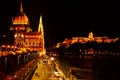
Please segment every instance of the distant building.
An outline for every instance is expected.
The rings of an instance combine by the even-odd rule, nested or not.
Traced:
[[[88,37],[72,37],[72,39],[68,39],[66,38],[63,42],[57,43],[56,47],[58,47],[65,44],[65,45],[72,44],[76,42],[83,43],[85,43],[89,41],[89,42],[96,41],[97,43],[101,43],[106,42],[107,43],[114,42],[120,38],[113,38],[111,39],[106,36],[98,37],[94,37],[93,32],[89,32]]]
[[[14,45],[15,45],[21,49],[26,49],[32,51],[37,51],[43,53],[41,54],[45,54],[46,53],[44,39],[44,32],[43,28],[42,15],[40,15],[40,19],[39,23],[38,30],[37,32],[33,32],[30,26],[29,18],[27,16],[23,11],[22,0],[20,6],[20,12],[16,14],[18,15],[12,17],[12,22],[10,27],[10,31],[12,31],[14,35]]]

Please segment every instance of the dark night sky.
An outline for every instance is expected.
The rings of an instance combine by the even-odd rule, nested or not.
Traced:
[[[63,0],[24,0],[22,1],[23,5],[23,10],[29,18],[30,24],[33,30],[35,30],[38,28],[39,18],[39,17],[42,11],[43,18],[43,22],[45,37],[46,42],[45,40],[46,45],[55,44],[58,42],[62,41],[66,38],[70,38],[74,36],[83,36],[87,37],[89,31],[93,31],[94,35],[97,36],[103,36],[116,37],[120,36],[119,26],[120,26],[119,6],[116,4],[112,2],[93,1],[89,0],[91,1],[71,0],[67,1]],[[19,11],[20,1],[21,0],[5,0],[0,3],[0,31],[7,30],[10,25],[12,16],[18,12]]]

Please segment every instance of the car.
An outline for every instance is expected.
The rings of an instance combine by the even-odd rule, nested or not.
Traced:
[[[43,61],[43,64],[46,64],[47,62],[45,58]]]

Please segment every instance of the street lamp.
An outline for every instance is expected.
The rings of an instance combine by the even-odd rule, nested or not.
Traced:
[[[2,54],[6,49],[5,50],[6,46],[7,45],[2,45]]]
[[[56,59],[53,57],[51,57],[50,60],[54,61]]]

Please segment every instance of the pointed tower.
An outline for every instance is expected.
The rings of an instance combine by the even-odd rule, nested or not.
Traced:
[[[88,37],[89,40],[92,41],[94,40],[93,32],[89,32]]]
[[[20,4],[19,11],[16,15],[12,17],[12,24],[10,25],[12,25],[10,29],[11,30],[14,32],[14,45],[16,45],[20,47],[23,47],[25,43],[24,42],[25,38],[24,37],[24,33],[26,32],[30,32],[29,21],[28,17],[27,16],[23,11],[23,9],[22,0],[21,0]]]
[[[20,12],[23,13],[23,11],[22,0],[21,1],[20,8]]]
[[[38,34],[39,32],[41,36],[40,37],[40,46],[42,50],[40,51],[41,53],[40,54],[44,56],[46,55],[45,43],[44,38],[44,32],[42,19],[42,15],[40,15],[39,25],[38,30]]]
[[[22,0],[21,0],[20,5],[19,11],[12,19],[12,24],[14,28],[15,31],[18,31],[27,32],[25,31],[30,32],[28,31],[27,30],[28,26],[30,28],[29,25],[29,20],[27,16],[23,11],[23,9]],[[29,30],[30,30],[30,29],[29,29]]]

